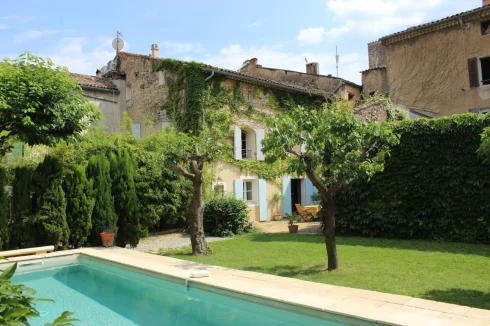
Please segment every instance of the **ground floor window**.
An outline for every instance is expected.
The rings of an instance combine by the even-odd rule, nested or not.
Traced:
[[[246,181],[245,180],[243,189],[244,193],[243,196],[244,200],[248,201],[252,201],[253,199],[253,197],[252,192],[253,194],[252,187],[252,181]]]
[[[216,195],[224,195],[226,191],[226,184],[223,182],[214,182],[212,186],[213,193]]]

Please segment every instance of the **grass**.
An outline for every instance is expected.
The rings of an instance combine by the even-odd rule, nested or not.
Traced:
[[[485,309],[490,309],[490,246],[455,243],[445,243],[410,240],[411,241],[362,238],[337,237],[337,248],[340,268],[334,272],[326,272],[326,255],[323,237],[312,235],[284,234],[250,234],[225,241],[209,243],[213,255],[202,257],[191,256],[189,248],[161,253],[171,257],[243,270],[254,271],[316,282],[410,296]]]

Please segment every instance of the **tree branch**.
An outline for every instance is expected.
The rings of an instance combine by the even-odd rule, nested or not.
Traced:
[[[195,177],[195,175],[191,173],[190,173],[184,168],[180,166],[170,166],[170,169],[181,174],[182,175],[187,179],[193,181]]]

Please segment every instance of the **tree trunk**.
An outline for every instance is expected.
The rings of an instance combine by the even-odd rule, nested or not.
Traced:
[[[193,179],[193,194],[192,199],[189,205],[187,213],[187,221],[191,240],[192,250],[192,255],[206,255],[208,250],[205,238],[203,227],[203,223],[204,203],[202,193],[202,188],[203,178],[202,173],[196,173]]]
[[[336,246],[335,237],[335,227],[334,200],[332,195],[329,191],[323,199],[324,199],[326,205],[325,210],[326,210],[325,219],[325,240],[328,259],[328,266],[327,270],[330,271],[334,270],[338,268],[338,262]]]

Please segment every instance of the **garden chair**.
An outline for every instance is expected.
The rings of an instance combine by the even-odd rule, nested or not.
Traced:
[[[301,218],[302,221],[304,222],[308,222],[312,220],[313,219],[313,215],[310,211],[306,210],[303,210],[303,209],[300,204],[295,204],[296,209]]]

